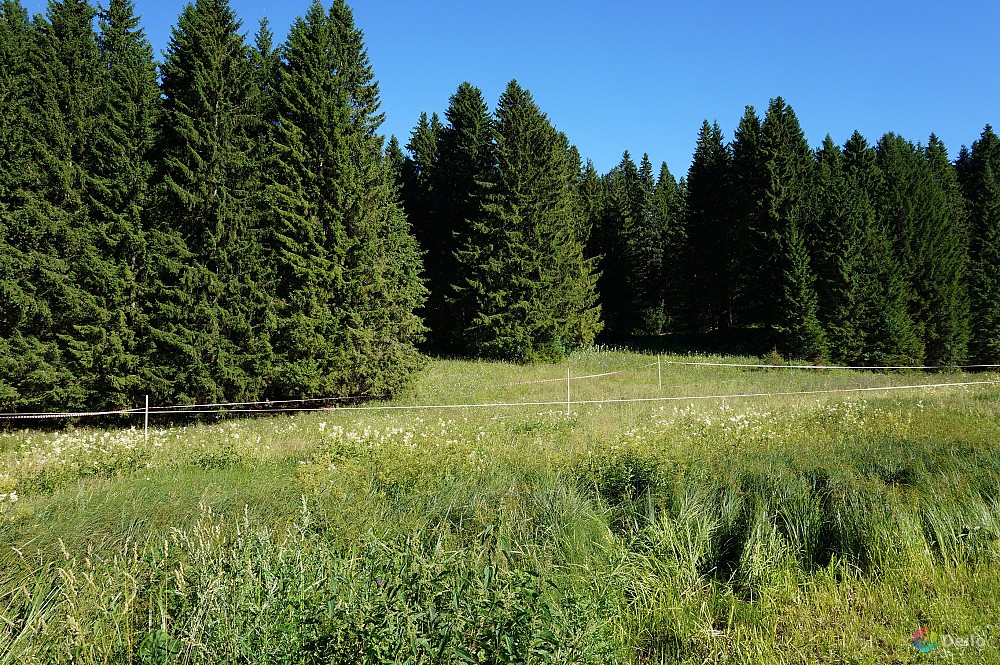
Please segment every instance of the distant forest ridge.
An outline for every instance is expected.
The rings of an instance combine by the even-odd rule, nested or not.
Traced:
[[[935,135],[918,144],[890,132],[871,145],[857,132],[840,147],[828,137],[818,149],[809,147],[791,107],[779,96],[761,117],[749,106],[729,142],[717,124],[703,123],[691,167],[682,179],[626,152],[617,168],[601,175],[551,122],[529,92],[512,80],[491,111],[476,86],[459,84],[443,117],[422,114],[404,147],[394,136],[385,146],[377,83],[351,10],[342,0],[312,4],[278,45],[265,23],[248,45],[228,1],[198,0],[182,9],[162,63],[157,64],[130,1],[114,0],[101,12],[84,0],[51,1],[47,14],[30,17],[18,0],[1,1],[0,18],[0,411],[131,408],[147,393],[159,403],[206,403],[288,398],[393,396],[404,386],[426,351],[515,361],[556,360],[601,338],[623,342],[671,332],[753,339],[785,356],[858,365],[1000,363],[1000,141],[990,126],[953,160]]]

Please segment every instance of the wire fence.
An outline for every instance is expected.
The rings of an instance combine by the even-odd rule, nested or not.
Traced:
[[[573,399],[573,382],[646,371],[656,366],[658,391],[663,391],[662,371],[664,366],[730,367],[744,369],[843,370],[987,369],[1000,367],[995,365],[935,366],[871,366],[781,365],[665,360],[658,357],[656,362],[615,371],[578,375],[573,375],[569,364],[564,377],[498,384],[502,387],[517,387],[540,384],[566,383],[566,400],[473,402],[440,404],[357,404],[360,400],[370,399],[368,395],[317,398],[163,405],[150,405],[147,396],[145,407],[105,411],[21,412],[0,413],[0,421],[63,420],[115,416],[143,416],[147,433],[149,418],[164,415],[178,416],[193,415],[239,415],[333,411],[401,411],[541,407],[565,406],[566,414],[571,413],[574,406],[613,404],[696,401],[712,400],[723,401],[737,399],[858,393],[995,385],[999,381],[991,380],[838,388],[806,389],[793,391],[737,392],[725,394],[584,399]]]

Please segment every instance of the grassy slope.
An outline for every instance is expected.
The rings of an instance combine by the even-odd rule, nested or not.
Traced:
[[[1000,662],[1000,472],[998,386],[720,400],[582,405],[580,400],[822,390],[996,377],[664,366],[660,390],[653,356],[589,350],[571,358],[574,376],[627,369],[623,374],[573,382],[574,411],[552,406],[426,411],[343,411],[154,429],[148,446],[138,430],[0,434],[0,662],[488,662]],[[516,384],[564,375],[565,367],[433,361],[396,405],[565,401],[565,383]],[[921,625],[938,634],[939,647],[927,655],[917,653],[908,637]],[[984,648],[945,648],[945,635],[982,639]]]

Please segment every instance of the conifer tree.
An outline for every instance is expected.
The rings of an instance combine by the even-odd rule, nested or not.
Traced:
[[[259,91],[251,53],[239,32],[241,25],[226,0],[199,0],[185,7],[173,32],[162,68],[161,91],[164,109],[158,128],[155,202],[148,210],[146,228],[153,259],[148,276],[150,333],[147,342],[147,382],[158,399],[205,402],[239,401],[261,397],[271,362],[259,225],[260,174],[255,162]]]
[[[604,182],[590,159],[587,159],[581,170],[577,182],[576,190],[583,222],[579,228],[580,238],[586,248],[585,255],[594,256],[600,253],[600,248],[595,245],[595,240],[599,234],[601,221],[606,203],[606,194]]]
[[[497,162],[496,180],[479,220],[473,220],[466,241],[457,256],[467,280],[457,291],[475,309],[468,335],[469,350],[478,355],[521,361],[558,358],[569,348],[592,343],[600,328],[600,308],[596,305],[595,278],[592,264],[583,257],[582,243],[574,236],[565,144],[529,94],[512,80],[498,103],[494,133]]]
[[[92,23],[96,12],[83,0],[51,2],[46,17],[36,16],[27,43],[27,62],[30,87],[23,106],[24,144],[15,151],[28,158],[7,214],[7,238],[20,260],[21,280],[27,288],[17,295],[32,294],[20,302],[19,328],[11,331],[14,358],[8,364],[10,379],[4,382],[16,387],[23,406],[84,408],[105,398],[94,386],[88,360],[90,346],[101,333],[100,325],[107,315],[101,293],[113,270],[99,249],[84,190],[93,162],[93,139],[97,131],[101,65]],[[11,19],[17,14],[16,8],[10,7]]]
[[[753,106],[747,106],[736,130],[731,144],[732,164],[730,171],[729,196],[732,239],[729,244],[732,248],[730,270],[732,320],[734,325],[745,326],[760,322],[759,315],[774,296],[755,285],[760,268],[759,259],[771,248],[770,231],[767,213],[767,197],[768,175],[765,163],[761,122]]]
[[[462,349],[465,326],[471,323],[471,309],[454,287],[462,285],[467,276],[456,256],[466,238],[470,223],[483,217],[483,207],[494,179],[495,161],[493,142],[493,121],[480,89],[464,81],[451,97],[445,115],[446,123],[439,132],[437,163],[433,176],[432,190],[435,194],[436,211],[424,225],[425,259],[430,293],[425,310],[433,341],[445,348]]]
[[[782,344],[791,352],[809,352],[823,348],[818,339],[814,289],[815,277],[806,247],[806,239],[813,233],[810,206],[813,188],[813,157],[794,112],[779,96],[772,100],[761,127],[761,148],[766,176],[764,232],[765,245],[759,258],[760,264],[756,286],[760,293],[774,293],[777,297],[761,304],[761,312],[764,324],[778,327],[783,333]]]
[[[971,327],[970,354],[973,362],[987,364],[1000,364],[1000,140],[991,126],[987,124],[978,140],[974,142],[961,170],[962,182],[968,202],[970,238],[969,251],[968,288],[971,304]]]
[[[606,320],[608,333],[619,338],[644,331],[643,311],[647,304],[644,288],[652,268],[649,257],[644,254],[648,250],[649,218],[651,211],[652,177],[648,167],[648,155],[644,160],[644,171],[640,170],[627,150],[616,169],[610,174],[607,207],[602,222],[603,257],[599,284],[602,305]]]
[[[112,0],[108,8],[99,15],[100,34],[98,38],[102,68],[95,117],[98,123],[91,142],[92,162],[84,182],[91,226],[91,243],[105,266],[91,288],[101,303],[101,319],[92,322],[87,330],[88,343],[75,353],[75,361],[91,392],[102,397],[91,401],[92,406],[100,408],[134,406],[140,393],[138,333],[143,327],[139,289],[145,254],[142,214],[148,202],[148,187],[151,174],[150,154],[159,99],[152,49],[139,26],[133,4],[127,0]]]
[[[414,311],[424,299],[417,246],[400,206],[391,168],[382,153],[378,90],[363,44],[363,35],[354,26],[351,12],[341,0],[336,0],[327,13],[317,1],[293,25],[287,41],[278,106],[281,119],[275,139],[275,162],[271,170],[277,295],[276,369],[274,375],[276,394],[299,397],[363,395],[391,396],[404,384],[420,361],[415,346],[423,329]]]
[[[654,228],[658,229],[659,237],[656,241],[661,248],[661,260],[658,289],[659,309],[663,318],[663,329],[673,327],[680,313],[682,256],[685,236],[683,225],[684,203],[682,190],[668,168],[667,163],[662,162],[652,196],[652,217],[654,221]]]
[[[863,342],[856,347],[841,346],[841,357],[847,362],[864,365],[908,365],[922,362],[923,346],[915,331],[908,309],[909,288],[904,278],[891,242],[887,225],[878,214],[875,202],[882,194],[885,186],[875,151],[856,130],[843,147],[843,165],[848,211],[857,221],[848,221],[850,225],[856,224],[861,235],[861,247],[856,268],[852,268],[851,273],[856,281],[852,306],[844,315],[856,319],[855,327],[863,336]]]
[[[903,276],[909,286],[909,312],[925,348],[925,362],[935,365],[959,362],[964,358],[967,338],[965,294],[962,283],[964,272],[964,253],[960,228],[944,188],[932,169],[942,170],[941,166],[932,167],[931,159],[948,162],[946,153],[935,139],[934,157],[927,156],[925,150],[894,134],[888,134],[879,141],[877,148],[880,165],[886,185],[881,202],[882,214],[898,239],[897,249]]]
[[[729,326],[731,291],[730,285],[731,227],[728,222],[727,190],[731,156],[723,141],[723,136],[718,123],[709,124],[706,119],[701,127],[692,163],[687,175],[685,224],[686,240],[684,263],[686,276],[684,306],[686,325],[693,329],[715,329]]]
[[[27,248],[20,239],[21,211],[31,180],[34,163],[29,148],[30,131],[27,122],[31,112],[32,71],[30,57],[33,34],[26,10],[18,0],[5,0],[0,6],[0,108],[5,109],[0,115],[0,409],[11,410],[22,404],[21,384],[35,360],[34,354],[28,352],[32,344],[30,337],[37,318],[41,317],[43,326],[48,310],[27,279],[30,275]]]

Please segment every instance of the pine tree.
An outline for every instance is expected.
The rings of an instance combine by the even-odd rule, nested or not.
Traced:
[[[687,176],[685,225],[687,239],[684,256],[686,278],[684,304],[686,326],[693,329],[714,329],[730,326],[731,282],[731,226],[728,219],[727,191],[731,156],[723,141],[723,135],[717,123],[709,124],[706,119],[701,127],[692,163]]]
[[[782,345],[791,352],[810,352],[822,350],[817,331],[814,288],[815,279],[805,242],[813,233],[810,205],[813,194],[813,157],[794,112],[780,96],[772,100],[761,127],[761,149],[766,176],[764,234],[765,245],[759,258],[760,264],[756,286],[758,293],[774,293],[779,296],[761,305],[763,323],[776,327],[782,332]]]
[[[259,132],[259,80],[255,73],[251,51],[238,31],[241,26],[226,0],[199,0],[185,7],[173,32],[162,68],[161,90],[164,110],[158,128],[155,202],[147,211],[146,229],[153,259],[147,276],[150,329],[146,351],[149,357],[146,380],[157,399],[204,402],[239,401],[261,397],[270,365],[269,335],[258,217],[260,185],[255,139]]]
[[[659,310],[663,318],[662,329],[672,328],[679,314],[679,303],[681,299],[681,281],[682,255],[685,239],[683,224],[684,205],[682,189],[669,171],[667,164],[662,162],[652,196],[652,215],[654,222],[654,228],[658,229],[659,237],[656,242],[661,248],[661,258],[658,289]]]
[[[382,119],[378,111],[378,89],[365,52],[362,33],[354,27],[351,11],[339,0],[328,11],[316,2],[294,23],[288,36],[278,104],[281,122],[277,128],[271,190],[277,300],[275,394],[298,397],[362,395],[381,396],[394,395],[420,361],[415,348],[423,327],[414,313],[425,293],[419,279],[420,263],[417,247],[399,203],[392,170],[382,151],[383,138],[376,133]]]
[[[478,355],[521,361],[558,358],[569,348],[592,343],[600,328],[600,308],[596,305],[595,280],[592,264],[584,259],[582,243],[574,236],[565,144],[529,94],[512,80],[502,96],[496,110],[495,145],[497,160],[496,179],[480,220],[474,220],[466,240],[457,257],[467,281],[457,291],[475,311],[468,333],[469,350]]]
[[[897,249],[903,276],[909,286],[909,311],[925,349],[925,362],[936,365],[959,362],[964,358],[966,346],[966,308],[962,279],[964,272],[964,254],[960,224],[954,218],[958,213],[951,211],[949,197],[933,169],[942,172],[941,164],[933,168],[931,159],[948,163],[947,154],[935,139],[934,155],[894,134],[888,134],[879,141],[877,149],[880,165],[886,185],[881,202],[881,212],[898,240]]]
[[[493,143],[493,122],[480,90],[467,82],[463,82],[451,97],[445,115],[446,122],[439,134],[437,168],[433,171],[431,191],[435,193],[436,212],[425,225],[426,264],[430,293],[425,310],[433,341],[444,347],[454,350],[462,350],[464,330],[471,322],[471,308],[455,287],[462,285],[467,276],[456,256],[467,236],[471,222],[482,218],[487,194],[492,186],[496,166]]]
[[[34,161],[28,148],[30,132],[26,121],[31,112],[32,71],[30,60],[33,32],[25,8],[16,0],[5,0],[0,6],[0,108],[5,109],[0,115],[0,410],[12,410],[22,403],[22,382],[36,360],[28,351],[31,342],[25,338],[41,316],[43,327],[47,309],[27,279],[30,275],[26,248],[20,240],[21,213],[27,188],[31,186]]]
[[[991,126],[987,124],[978,140],[974,142],[961,170],[962,182],[969,207],[969,253],[968,288],[971,304],[971,329],[970,354],[973,362],[987,364],[1000,364],[1000,140]]]
[[[142,215],[148,200],[148,187],[151,174],[150,152],[153,144],[153,130],[159,99],[152,49],[139,26],[132,3],[126,0],[113,0],[107,9],[99,15],[100,34],[98,38],[103,74],[101,79],[95,117],[98,124],[91,143],[92,163],[84,183],[91,227],[91,244],[103,266],[102,272],[93,282],[91,289],[100,302],[101,317],[86,328],[87,342],[75,352],[76,373],[86,382],[89,392],[101,397],[90,402],[96,408],[134,406],[140,393],[138,331],[142,329],[139,282],[145,255]]]
[[[883,176],[878,166],[876,153],[859,132],[855,131],[843,147],[843,164],[848,213],[857,219],[849,223],[857,226],[861,234],[861,247],[856,268],[852,269],[855,281],[853,307],[844,314],[856,320],[855,327],[863,336],[863,343],[854,348],[841,348],[841,357],[847,362],[865,365],[908,365],[922,362],[923,346],[915,331],[908,309],[909,288],[900,269],[890,238],[887,224],[879,217],[875,203],[885,189]]]
[[[729,195],[731,227],[731,256],[730,263],[731,279],[731,318],[733,325],[746,327],[760,322],[760,312],[765,311],[767,302],[773,300],[773,294],[755,286],[756,278],[760,270],[759,257],[764,256],[771,245],[767,208],[768,175],[765,163],[761,122],[753,106],[747,106],[736,130],[731,144],[732,164],[730,171]]]

